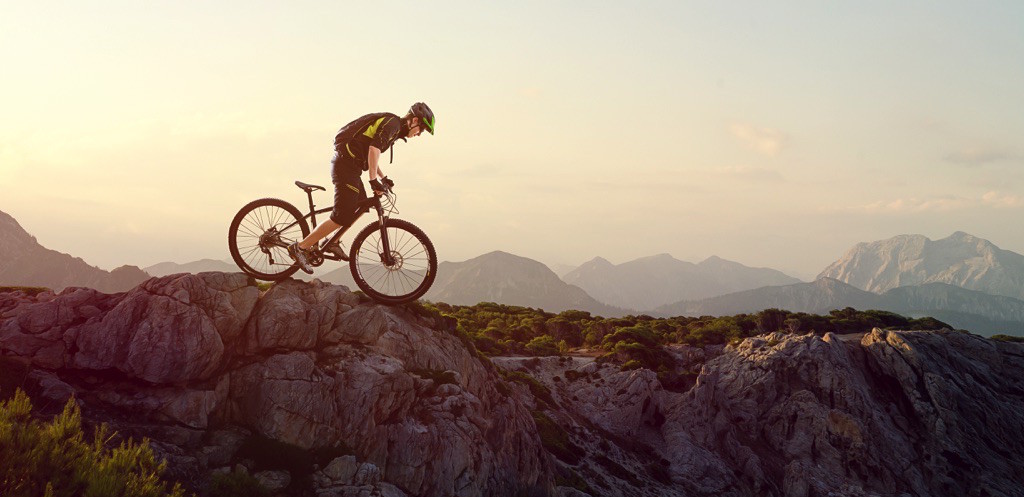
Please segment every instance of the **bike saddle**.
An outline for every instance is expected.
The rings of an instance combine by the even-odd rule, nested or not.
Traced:
[[[300,188],[306,192],[309,193],[315,190],[321,190],[325,191],[325,188],[320,186],[304,183],[300,181],[295,181],[295,184]]]

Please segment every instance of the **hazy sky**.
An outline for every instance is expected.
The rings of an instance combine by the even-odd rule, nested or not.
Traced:
[[[912,232],[940,239],[960,229],[1024,253],[1024,3],[931,1],[779,2],[556,2],[122,1],[66,2],[1,0],[0,13],[0,209],[12,215],[43,244],[104,268],[209,258],[228,259],[226,228],[240,206],[259,197],[279,197],[304,207],[304,194],[291,183],[298,179],[330,187],[329,164],[336,129],[361,114],[386,110],[402,115],[414,101],[426,101],[437,114],[437,132],[395,145],[395,162],[382,167],[396,181],[402,218],[420,225],[433,239],[442,260],[461,261],[498,248],[548,263],[578,264],[599,255],[616,263],[663,252],[695,262],[712,255],[810,278],[856,243]],[[328,207],[332,195],[320,193],[317,205]]]

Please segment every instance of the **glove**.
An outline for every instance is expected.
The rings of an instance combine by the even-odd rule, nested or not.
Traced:
[[[372,179],[374,180],[370,180],[369,185],[370,183],[371,189],[375,192],[385,192],[387,191],[385,187],[376,179]]]
[[[394,184],[393,180],[390,179],[386,176],[381,179],[381,183],[386,186],[389,191],[393,190]]]

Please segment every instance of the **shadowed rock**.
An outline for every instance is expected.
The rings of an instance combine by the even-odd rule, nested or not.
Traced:
[[[784,496],[1021,495],[1019,477],[1024,467],[1024,345],[992,341],[958,331],[904,332],[875,329],[861,336],[769,334],[724,347],[667,347],[688,380],[665,390],[657,372],[579,358],[494,358],[494,365],[451,331],[452,324],[411,307],[380,307],[334,285],[285,281],[262,293],[242,274],[203,273],[154,278],[126,293],[109,295],[75,287],[56,294],[0,293],[0,352],[30,365],[23,381],[41,398],[58,405],[74,394],[90,419],[106,421],[126,435],[150,437],[174,475],[202,488],[204,475],[240,465],[287,494],[303,483],[316,495],[403,495]],[[306,475],[252,461],[282,449],[329,456],[307,464]],[[503,377],[500,367],[526,374]],[[259,452],[258,443],[280,444]]]

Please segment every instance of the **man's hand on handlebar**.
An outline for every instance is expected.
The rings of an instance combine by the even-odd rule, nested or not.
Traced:
[[[391,192],[394,182],[386,177],[381,180],[374,179],[369,182],[374,194],[378,196]]]

